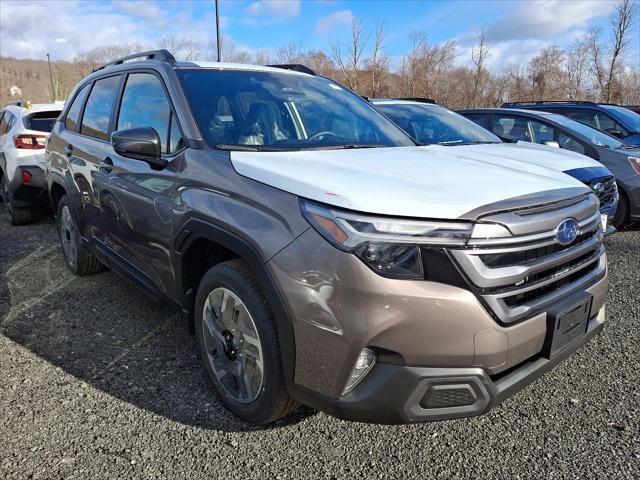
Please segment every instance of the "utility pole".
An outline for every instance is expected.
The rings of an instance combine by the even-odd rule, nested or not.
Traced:
[[[215,0],[216,22],[216,26],[217,44],[216,42],[217,50],[217,62],[221,62],[221,52],[220,35],[219,14],[219,1]]]
[[[49,52],[45,55],[47,56],[49,72],[50,76],[51,87],[52,91],[52,100],[54,103],[56,99],[55,96],[55,92],[53,80],[51,65]]]

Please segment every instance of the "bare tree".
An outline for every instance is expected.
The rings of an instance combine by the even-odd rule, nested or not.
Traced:
[[[544,49],[531,59],[527,67],[527,71],[531,82],[531,92],[532,98],[541,100],[545,99],[554,92],[563,91],[563,71],[562,67],[564,60],[564,52],[556,45]]]
[[[485,85],[488,74],[486,67],[487,60],[490,56],[490,48],[487,43],[486,29],[483,27],[478,36],[478,45],[472,49],[471,55],[474,66],[475,66],[473,74],[471,99],[470,100],[470,105],[475,107],[482,103],[482,101],[479,102],[478,96],[484,97],[483,89]]]
[[[169,33],[157,39],[156,43],[158,47],[168,50],[173,56],[179,59],[188,61],[192,60],[196,60],[203,54],[201,45],[191,38],[187,36],[178,35],[174,33]]]
[[[371,88],[370,95],[375,98],[375,97],[379,96],[384,73],[388,70],[389,61],[389,57],[383,49],[383,43],[386,37],[386,32],[384,26],[384,22],[380,22],[375,26],[373,48],[370,60],[369,61],[369,68],[371,72]]]
[[[331,43],[330,49],[331,55],[343,77],[348,87],[355,91],[358,90],[359,71],[362,65],[362,58],[368,42],[368,35],[364,28],[361,20],[354,17],[352,21],[351,36],[348,42],[337,40]]]
[[[296,64],[303,63],[304,59],[304,53],[303,46],[302,42],[291,41],[281,47],[276,51],[275,58],[278,63],[289,64]]]
[[[576,100],[584,97],[585,93],[584,85],[585,85],[588,73],[589,53],[590,46],[586,41],[578,41],[572,45],[566,53],[565,59],[564,72],[566,79],[565,88],[564,92],[566,97],[572,100]]]
[[[631,40],[630,30],[637,16],[637,0],[621,0],[616,6],[611,19],[611,28],[613,36],[609,44],[602,45],[600,28],[590,31],[589,40],[592,58],[593,69],[599,87],[601,99],[610,103],[617,94],[616,90],[619,85],[618,78],[622,69],[622,59]]]

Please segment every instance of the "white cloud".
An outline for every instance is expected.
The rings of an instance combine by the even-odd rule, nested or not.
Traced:
[[[488,28],[487,32],[489,40],[496,41],[503,41],[519,39],[552,39],[568,31],[581,27],[591,20],[609,14],[613,9],[616,3],[605,1],[539,0],[523,2],[508,14],[501,18]]]
[[[296,17],[300,14],[301,8],[301,0],[259,0],[252,3],[247,9],[247,14],[253,17],[259,17],[254,19],[260,23],[272,21],[288,20]]]
[[[351,25],[353,18],[352,10],[342,10],[333,13],[318,20],[315,27],[315,34],[321,36],[327,35],[329,33],[337,27]]]
[[[165,16],[160,8],[155,2],[150,0],[144,1],[133,1],[115,0],[111,2],[115,11],[119,11],[140,19],[161,25],[165,25]]]

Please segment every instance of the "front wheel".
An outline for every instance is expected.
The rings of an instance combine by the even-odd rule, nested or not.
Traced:
[[[628,222],[629,212],[629,204],[627,198],[625,194],[621,192],[619,195],[619,200],[616,212],[612,220],[611,219],[611,224],[616,228],[620,228],[624,226]]]
[[[204,364],[217,394],[225,406],[243,421],[259,424],[271,422],[292,412],[297,406],[297,402],[290,398],[284,385],[279,340],[275,319],[266,299],[250,269],[240,260],[231,260],[214,266],[204,276],[200,283],[196,299],[195,323],[199,349]]]
[[[95,273],[105,268],[89,250],[83,242],[79,231],[77,222],[73,215],[68,196],[64,195],[59,201],[56,219],[58,233],[60,240],[66,265],[75,275],[85,275]]]

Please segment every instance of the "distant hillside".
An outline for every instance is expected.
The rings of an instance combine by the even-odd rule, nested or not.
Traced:
[[[0,106],[19,99],[29,100],[34,103],[49,102],[53,100],[65,100],[75,85],[90,72],[94,65],[86,62],[52,62],[53,89],[49,73],[47,61],[0,57]]]

